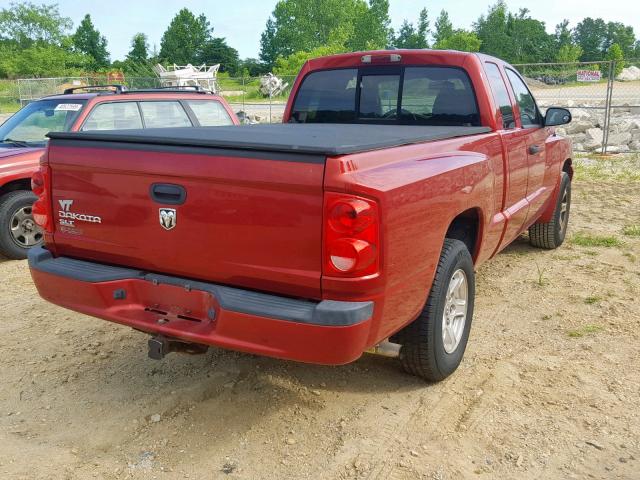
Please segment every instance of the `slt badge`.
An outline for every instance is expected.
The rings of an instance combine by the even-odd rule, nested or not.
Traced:
[[[177,213],[175,209],[163,208],[159,208],[159,218],[161,226],[166,230],[170,230],[175,228],[177,220]]]

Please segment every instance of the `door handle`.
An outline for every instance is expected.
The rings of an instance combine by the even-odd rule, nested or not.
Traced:
[[[183,204],[186,199],[186,192],[185,188],[179,185],[171,184],[153,183],[150,188],[150,197],[156,202],[161,204],[178,205]]]
[[[539,153],[542,151],[542,147],[541,147],[538,145],[531,145],[528,150],[529,152],[529,154],[534,155]]]

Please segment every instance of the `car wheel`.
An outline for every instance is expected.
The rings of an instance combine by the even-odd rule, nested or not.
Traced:
[[[43,233],[39,226],[35,223],[32,213],[32,205],[37,198],[32,192],[21,190],[8,193],[0,198],[0,253],[11,259],[25,259],[30,248],[42,244],[43,238]]]
[[[546,223],[536,223],[529,228],[529,237],[531,245],[541,248],[550,249],[558,248],[564,241],[567,232],[571,202],[571,181],[569,176],[566,172],[562,172],[560,189],[555,209],[551,221]]]
[[[445,239],[432,287],[426,303],[418,318],[399,333],[397,338],[402,345],[400,353],[401,364],[406,371],[429,381],[441,381],[456,370],[462,360],[469,336],[473,312],[475,292],[475,282],[472,258],[465,244],[459,240]]]

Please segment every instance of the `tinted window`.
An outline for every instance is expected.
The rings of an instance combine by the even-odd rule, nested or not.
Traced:
[[[500,110],[502,118],[503,128],[508,129],[515,128],[515,121],[513,113],[513,109],[507,88],[501,75],[498,66],[493,63],[486,63],[486,69],[490,86],[495,101]]]
[[[176,101],[144,101],[140,103],[144,120],[145,128],[187,127],[192,126],[191,122],[188,117],[183,107]]]
[[[309,74],[304,80],[297,94],[292,113],[292,119],[297,122],[304,123],[340,123],[351,122],[355,121],[356,87],[357,69],[343,69],[341,70],[320,71]]]
[[[143,127],[138,107],[136,102],[113,102],[111,103],[102,103],[97,105],[89,114],[82,128],[83,131],[92,130],[134,129]]]
[[[359,117],[362,119],[373,119],[396,118],[398,102],[398,98],[400,79],[400,74],[390,75],[367,75],[363,74],[361,78],[360,109]]]
[[[524,83],[516,73],[509,69],[505,69],[515,95],[520,111],[521,122],[523,127],[541,124],[541,120],[534,100],[528,89]]]
[[[401,107],[402,123],[408,123],[434,125],[479,125],[479,116],[474,92],[467,74],[460,69],[441,67],[410,67],[405,69]]]
[[[16,113],[0,126],[0,147],[6,147],[8,143],[3,144],[1,140],[8,139],[28,143],[34,146],[44,146],[48,139],[44,136],[51,131],[69,131],[86,102],[85,100],[68,100],[43,100],[32,102]]]
[[[323,71],[313,72],[307,76],[300,87],[292,111],[292,121],[304,123],[328,122],[333,123],[347,123],[362,122],[431,125],[479,125],[480,121],[474,92],[467,74],[463,70],[447,67],[405,67],[404,72],[398,67],[365,67],[360,70],[360,88],[356,89],[358,74],[356,69]],[[359,93],[359,111],[356,112],[356,98]],[[399,103],[398,98],[400,90],[403,94]]]
[[[186,102],[193,112],[201,126],[215,126],[234,125],[229,115],[222,105],[217,101],[191,100],[187,100]]]

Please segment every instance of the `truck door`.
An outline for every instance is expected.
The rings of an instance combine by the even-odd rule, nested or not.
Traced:
[[[498,133],[502,139],[504,154],[505,189],[504,198],[501,209],[506,218],[506,228],[503,235],[500,248],[513,240],[521,231],[528,215],[527,190],[527,180],[529,167],[527,153],[527,140],[528,132],[517,127],[513,104],[513,100],[510,96],[504,79],[497,64],[492,62],[485,62],[485,69],[495,103],[499,110],[498,127]]]
[[[526,195],[529,205],[526,223],[537,216],[549,194],[544,184],[546,165],[546,140],[550,134],[543,124],[543,118],[538,109],[534,99],[521,77],[513,70],[505,68],[506,73],[516,100],[519,112],[520,126],[525,135],[526,145],[526,152],[528,168]]]

